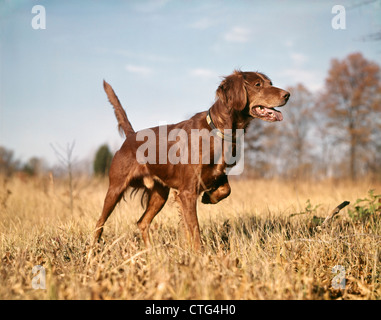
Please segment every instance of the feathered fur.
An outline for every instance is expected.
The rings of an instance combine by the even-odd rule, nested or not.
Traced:
[[[121,135],[125,135],[126,138],[130,133],[135,133],[134,129],[133,129],[131,124],[128,119],[126,113],[121,104],[119,100],[111,86],[104,79],[103,83],[105,92],[106,92],[109,101],[113,106],[115,115],[117,119],[118,123],[118,129]]]

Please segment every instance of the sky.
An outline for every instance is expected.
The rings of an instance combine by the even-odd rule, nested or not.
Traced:
[[[104,79],[111,84],[125,109],[132,125],[137,130],[165,123],[176,123],[210,107],[214,102],[216,90],[223,77],[237,69],[262,72],[269,76],[275,86],[285,88],[301,83],[313,93],[321,92],[332,58],[341,59],[354,52],[361,52],[365,58],[381,64],[381,41],[364,41],[364,37],[381,30],[381,0],[346,0],[295,1],[275,0],[262,1],[250,0],[221,1],[215,0],[112,0],[108,1],[86,0],[77,1],[71,0],[0,0],[0,145],[14,152],[14,157],[24,162],[33,157],[43,158],[50,167],[59,161],[52,147],[62,147],[75,142],[73,153],[76,159],[91,161],[98,147],[106,142],[114,152],[122,145],[124,139],[119,136],[115,116],[104,92],[102,83]],[[345,29],[336,29],[331,25],[337,14],[331,12],[334,5],[342,5],[345,10]],[[33,20],[41,11],[31,11],[36,4],[45,8],[45,29],[34,29]]]

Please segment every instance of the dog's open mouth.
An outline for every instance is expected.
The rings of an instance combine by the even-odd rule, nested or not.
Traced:
[[[251,116],[256,117],[266,121],[273,122],[278,121],[282,121],[283,117],[282,113],[274,108],[269,108],[262,106],[253,106],[251,109]]]

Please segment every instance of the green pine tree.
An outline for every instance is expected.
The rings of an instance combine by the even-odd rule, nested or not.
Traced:
[[[108,174],[111,163],[113,156],[107,144],[103,144],[105,145],[100,146],[95,156],[94,162],[93,164],[94,174],[97,175],[104,176]]]

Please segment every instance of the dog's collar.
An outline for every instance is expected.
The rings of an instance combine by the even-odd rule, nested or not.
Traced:
[[[210,108],[207,113],[206,120],[208,124],[211,128],[213,130],[215,130],[216,135],[222,139],[231,142],[233,142],[233,136],[231,135],[227,135],[225,134],[220,130],[216,127],[212,120],[210,112]]]

